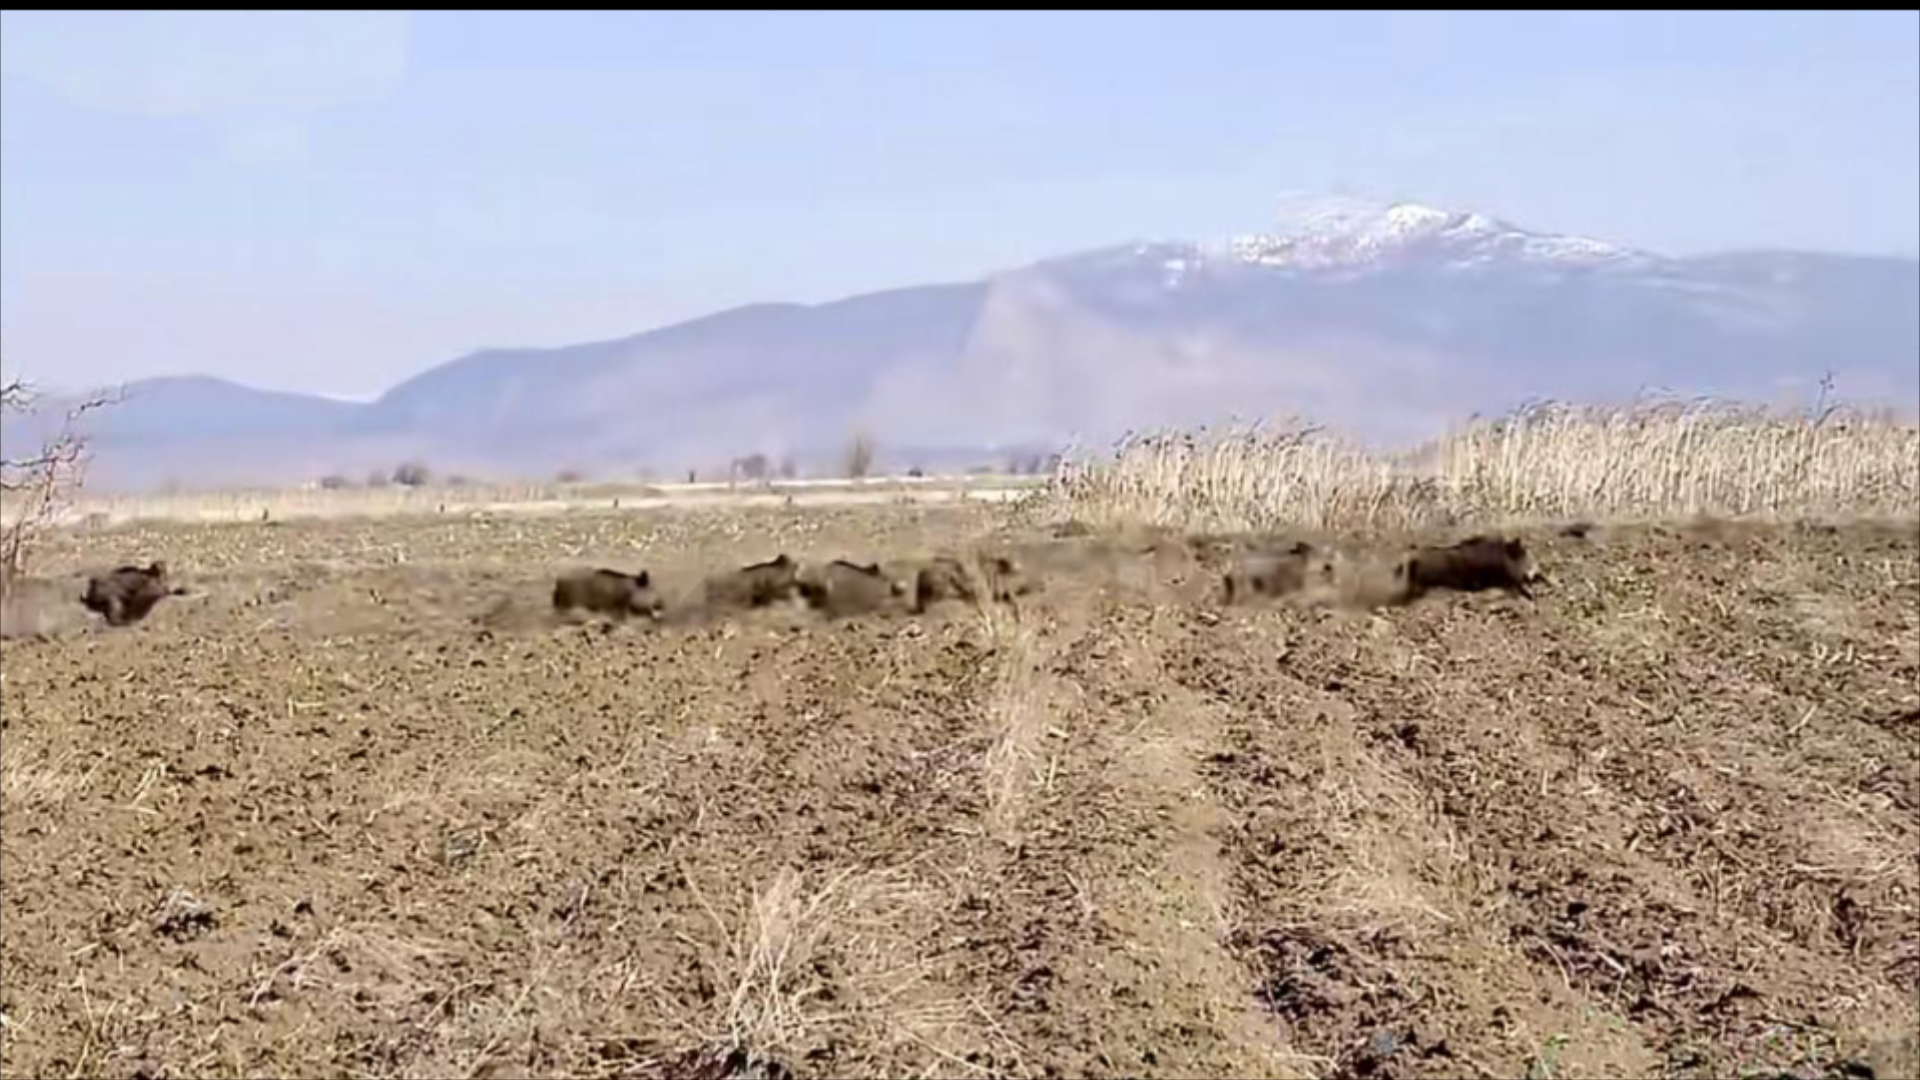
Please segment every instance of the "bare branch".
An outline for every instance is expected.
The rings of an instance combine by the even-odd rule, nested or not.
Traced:
[[[22,379],[14,378],[0,385],[0,410],[18,412],[29,411],[37,397],[30,384]]]
[[[87,455],[87,441],[76,422],[87,413],[122,400],[123,391],[100,392],[88,395],[68,407],[58,432],[45,440],[35,454],[21,458],[0,458],[0,541],[0,591],[4,591],[25,568],[27,558],[41,535],[57,519],[59,511],[82,481]],[[0,383],[0,412],[20,414],[31,413],[41,400],[38,392],[23,379],[15,378]]]

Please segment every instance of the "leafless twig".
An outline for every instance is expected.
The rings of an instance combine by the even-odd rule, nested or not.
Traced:
[[[68,409],[59,430],[26,457],[0,457],[0,541],[0,592],[4,590],[23,571],[37,540],[56,517],[69,495],[81,484],[87,459],[87,440],[78,427],[78,421],[88,412],[119,402],[119,393],[96,392],[83,398]],[[0,414],[25,416],[35,411],[41,396],[24,379],[12,378],[0,384]]]

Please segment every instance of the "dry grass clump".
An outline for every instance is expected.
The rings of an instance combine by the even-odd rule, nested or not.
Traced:
[[[51,810],[82,789],[91,781],[100,764],[97,760],[92,766],[82,770],[71,752],[56,754],[34,753],[22,746],[10,745],[0,751],[0,810],[9,811]]]
[[[989,636],[998,655],[999,674],[988,704],[993,739],[982,762],[982,777],[988,801],[990,831],[1005,840],[1015,840],[1051,710],[1038,636],[1031,624],[993,611],[987,609]]]
[[[1050,500],[1069,517],[1091,524],[1131,523],[1224,531],[1258,530],[1284,525],[1320,528],[1363,522],[1386,526],[1423,523],[1430,512],[1413,485],[1395,474],[1393,463],[1311,429],[1266,431],[1255,428],[1152,433],[1126,437],[1106,461],[1065,460],[1054,477]]]
[[[1920,428],[1891,416],[1872,416],[1841,409],[1783,412],[1706,400],[1609,407],[1544,403],[1501,419],[1475,422],[1411,454],[1374,454],[1310,428],[1276,432],[1242,429],[1129,436],[1104,460],[1071,460],[1061,465],[1047,498],[1054,513],[1096,524],[1139,522],[1192,529],[1257,530],[1279,527],[1390,530],[1459,523],[1592,518],[1912,516],[1920,510]]]
[[[1499,518],[1717,516],[1884,516],[1913,514],[1920,506],[1920,429],[1888,417],[1871,417],[1844,410],[1792,414],[1713,401],[1649,403],[1622,409],[1545,403],[1500,421],[1474,425],[1441,441],[1438,450],[1440,474],[1462,516]]]
[[[709,958],[716,984],[723,988],[722,1014],[698,1024],[712,1048],[744,1052],[749,1061],[795,1059],[811,1048],[848,1038],[888,1049],[916,1048],[945,1058],[944,1046],[962,1036],[968,1011],[938,986],[939,959],[926,946],[936,899],[902,872],[846,869],[812,879],[786,867],[750,895],[731,918],[708,907],[720,945]]]

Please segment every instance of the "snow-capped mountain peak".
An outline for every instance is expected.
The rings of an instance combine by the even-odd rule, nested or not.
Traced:
[[[1235,237],[1223,244],[1227,257],[1238,263],[1305,272],[1363,272],[1414,263],[1436,264],[1456,271],[1518,264],[1541,268],[1578,269],[1649,264],[1658,260],[1647,254],[1586,237],[1532,232],[1479,213],[1449,210],[1407,202],[1385,204],[1344,198],[1292,201],[1283,206],[1282,223],[1272,231]]]

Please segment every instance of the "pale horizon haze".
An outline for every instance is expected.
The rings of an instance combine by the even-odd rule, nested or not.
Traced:
[[[1582,234],[1674,256],[1759,248],[1920,257],[1920,12],[1881,13],[1051,13],[24,13],[0,15],[0,342],[10,371],[65,389],[177,374],[209,374],[264,388],[363,397],[478,347],[563,345],[622,336],[748,302],[828,300],[872,290],[974,278],[1036,260],[1141,239],[1216,239],[1269,226],[1283,192],[1340,193],[1477,210],[1536,230]]]

